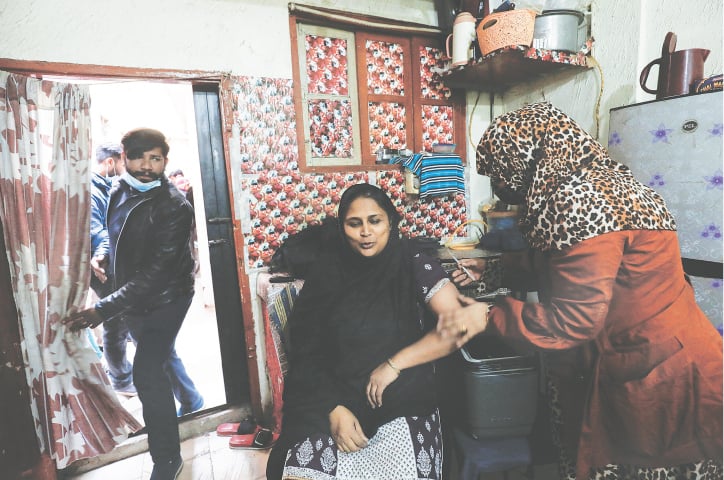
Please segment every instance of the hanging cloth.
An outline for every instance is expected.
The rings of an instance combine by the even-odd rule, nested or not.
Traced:
[[[89,344],[86,332],[73,333],[60,322],[69,312],[84,308],[90,280],[90,166],[91,150],[89,106],[90,100],[87,86],[50,82],[0,71],[0,219],[2,223],[14,297],[18,312],[24,368],[31,397],[31,408],[41,452],[49,454],[60,470],[76,460],[108,452],[141,426],[120,404],[96,355]]]
[[[420,178],[420,198],[452,196],[465,193],[464,170],[460,156],[452,154],[421,154],[413,154],[403,162],[403,166],[411,171]]]

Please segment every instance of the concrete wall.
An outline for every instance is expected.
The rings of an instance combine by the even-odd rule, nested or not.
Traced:
[[[107,0],[69,0],[61,2],[53,0],[0,0],[0,57],[19,59],[135,67],[223,71],[238,75],[278,78],[292,78],[287,0],[130,0],[122,2]],[[328,1],[311,0],[305,4],[398,18],[425,24],[435,24],[437,18],[432,0],[371,1],[355,0]]]

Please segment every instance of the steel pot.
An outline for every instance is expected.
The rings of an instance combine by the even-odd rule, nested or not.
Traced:
[[[534,31],[532,45],[534,48],[574,52],[578,51],[586,40],[587,30],[587,24],[584,13],[576,10],[549,10],[541,12],[543,13],[535,18]]]

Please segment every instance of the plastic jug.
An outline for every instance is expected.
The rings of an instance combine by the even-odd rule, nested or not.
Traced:
[[[471,14],[467,12],[461,12],[456,16],[453,26],[453,33],[449,35],[446,40],[446,53],[448,57],[452,59],[452,66],[466,65],[473,55],[473,42],[476,37],[475,31],[476,21],[475,17]],[[452,53],[450,45],[452,39]]]
[[[668,32],[663,43],[661,58],[655,59],[645,66],[640,75],[640,87],[649,94],[655,94],[657,99],[680,95],[690,94],[690,88],[693,82],[704,78],[704,64],[711,50],[699,48],[675,51],[676,43],[676,35],[672,32]],[[646,84],[650,70],[655,65],[659,65],[658,82],[655,90],[648,88]]]

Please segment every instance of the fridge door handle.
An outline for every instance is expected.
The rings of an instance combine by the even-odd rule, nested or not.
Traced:
[[[682,257],[682,264],[686,274],[697,277],[723,279],[724,264],[716,262]]]

